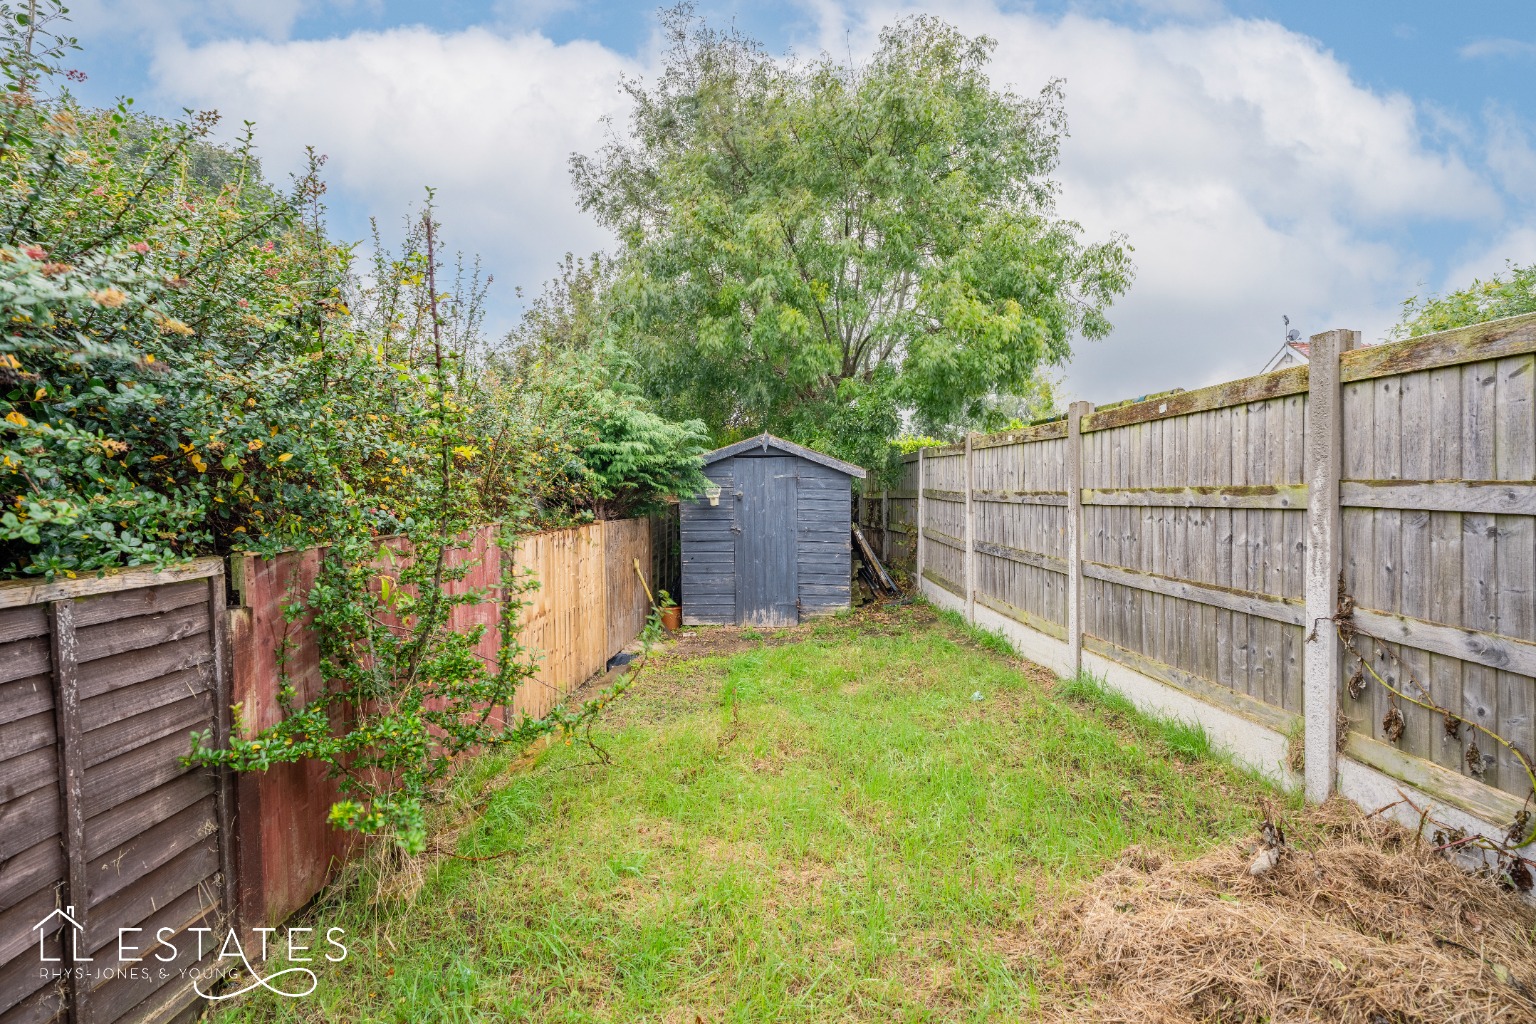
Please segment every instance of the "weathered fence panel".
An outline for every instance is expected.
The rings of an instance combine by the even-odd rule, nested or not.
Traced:
[[[1300,614],[1305,503],[1301,486],[1304,396],[1291,395],[1097,429],[1091,417],[1084,424],[1085,629],[1091,639],[1186,673],[1194,674],[1273,706],[1301,713]]]
[[[1526,316],[1394,344],[1352,349],[1356,332],[1329,332],[1313,349],[1332,353],[1334,373],[1313,375],[1306,365],[1210,388],[1090,411],[1080,420],[1080,439],[1061,420],[908,456],[904,480],[918,501],[887,500],[892,532],[920,516],[923,535],[914,559],[934,599],[958,608],[978,608],[1162,684],[1283,733],[1295,733],[1304,713],[1348,727],[1347,757],[1487,819],[1512,816],[1532,787],[1510,751],[1464,728],[1454,735],[1436,715],[1368,684],[1357,700],[1333,687],[1311,708],[1304,674],[1309,570],[1328,616],[1340,581],[1357,602],[1356,621],[1450,712],[1495,731],[1528,754],[1536,748],[1536,316]],[[1314,439],[1310,407],[1325,376],[1338,388],[1339,420]],[[1308,559],[1309,516],[1338,524],[1338,559]],[[1337,482],[1338,502],[1309,512],[1309,471]],[[1412,693],[1414,684],[1372,645],[1366,653],[1387,681]],[[1068,594],[1083,593],[1082,631],[1071,632]],[[1068,541],[1079,528],[1081,556],[1072,559]],[[1321,790],[1336,784],[1328,763]],[[1397,736],[1393,703],[1405,719]]]
[[[1059,422],[973,441],[973,529],[977,578],[974,599],[996,611],[1032,624],[1036,629],[1059,638],[1066,634],[1066,507],[1067,503],[1066,454],[1063,425]]]
[[[143,969],[132,957],[135,936],[186,936],[192,928],[220,929],[232,913],[230,799],[227,774],[181,766],[193,730],[227,736],[229,703],[225,659],[223,566],[217,559],[205,559],[166,574],[132,571],[48,584],[0,583],[0,1021],[171,1021],[198,1000],[184,969],[199,965],[196,943],[179,942],[177,958]],[[119,929],[129,929],[128,959],[119,962]],[[216,951],[207,949],[201,963],[206,967]]]
[[[220,946],[191,941],[195,929],[253,928],[277,924],[308,902],[352,851],[355,838],[326,824],[328,807],[339,795],[323,764],[304,763],[239,775],[181,766],[192,731],[213,730],[217,742],[230,735],[234,706],[248,735],[275,724],[282,714],[277,695],[284,681],[294,685],[301,702],[320,695],[319,655],[305,616],[290,622],[285,610],[314,586],[324,552],[313,548],[268,558],[232,557],[232,588],[227,588],[222,560],[204,559],[162,572],[127,570],[96,579],[0,584],[0,1024],[61,1020],[74,1022],[169,1021],[197,1011],[189,968],[210,965]],[[540,659],[535,678],[519,691],[513,713],[544,714],[568,691],[595,674],[644,627],[650,605],[635,565],[652,568],[652,524],[634,519],[524,538],[512,558],[540,581],[521,613],[524,644]],[[503,556],[494,527],[484,527],[454,557],[468,568],[451,587],[483,593],[487,599],[454,608],[454,629],[486,628],[476,652],[492,663],[499,655]],[[144,968],[117,959],[120,928],[179,937],[176,958]],[[77,948],[84,970],[67,971]]]
[[[900,475],[894,487],[874,489],[867,480],[860,511],[860,524],[867,531],[876,530],[881,539],[875,549],[889,565],[914,566],[916,558],[916,536],[915,525],[917,512],[918,466],[915,456],[903,461]]]
[[[964,445],[927,449],[922,490],[923,510],[921,536],[924,546],[923,577],[958,596],[963,596],[967,585],[965,559],[965,505],[966,465]]]
[[[238,773],[236,780],[237,801],[239,917],[244,928],[277,923],[309,901],[347,856],[352,836],[327,825],[328,808],[340,795],[323,762],[278,763],[263,773]],[[322,691],[318,648],[307,635],[308,615],[289,623],[284,608],[310,593],[321,565],[322,550],[313,547],[269,557],[238,555],[230,559],[237,603],[229,610],[233,699],[242,711],[238,725],[247,737],[278,724],[283,715],[277,696],[287,676],[300,704],[316,699]]]
[[[1536,747],[1536,605],[1532,599],[1536,544],[1536,357],[1528,352],[1357,379],[1343,384],[1343,567],[1348,584],[1372,630],[1402,641],[1388,645],[1416,679],[1433,686],[1436,703],[1500,734],[1528,753]],[[1507,749],[1484,740],[1469,765],[1467,735],[1451,737],[1436,716],[1409,703],[1398,702],[1406,725],[1396,748],[1520,795],[1530,789],[1526,774]],[[1343,700],[1352,731],[1384,742],[1389,695],[1375,686],[1366,701]],[[1378,667],[1392,680],[1399,676],[1390,662]]]

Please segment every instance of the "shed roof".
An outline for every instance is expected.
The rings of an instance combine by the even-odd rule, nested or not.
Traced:
[[[706,465],[728,458],[745,454],[755,449],[766,451],[771,448],[808,460],[859,479],[866,477],[866,471],[860,467],[785,440],[764,432],[765,433],[716,450],[705,455],[703,460]]]

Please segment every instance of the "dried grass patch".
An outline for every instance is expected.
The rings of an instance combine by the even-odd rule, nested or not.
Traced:
[[[1530,1022],[1536,1019],[1536,911],[1520,897],[1450,863],[1410,831],[1336,801],[1286,822],[1292,838],[1274,869],[1256,877],[1248,872],[1257,843],[1234,843],[1192,861],[1171,862],[1135,847],[1043,926],[1041,937],[1059,953],[1065,982],[1076,995],[1053,1014],[1061,1020],[1164,1023],[1316,1021],[1368,1024],[1467,1022]]]

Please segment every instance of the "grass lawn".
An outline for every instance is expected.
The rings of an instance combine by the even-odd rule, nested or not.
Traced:
[[[343,925],[352,954],[343,965],[323,965],[317,992],[303,1000],[248,997],[223,1020],[474,1021],[910,1021],[1015,1019],[1051,1005],[1055,973],[1031,926],[1038,912],[1133,844],[1189,856],[1252,830],[1270,786],[1214,757],[1199,730],[1145,720],[1087,684],[1058,684],[1047,672],[1011,657],[1002,642],[914,605],[862,612],[777,634],[701,629],[662,657],[616,705],[598,737],[612,763],[598,767],[582,745],[552,747],[516,766],[487,759],[465,773],[459,794],[476,808],[456,838],[463,855],[514,854],[480,863],[446,859],[431,866],[414,900],[375,900],[365,882],[310,915],[323,927]]]

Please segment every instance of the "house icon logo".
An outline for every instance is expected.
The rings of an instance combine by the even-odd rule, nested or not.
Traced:
[[[62,930],[67,926],[71,931],[72,938],[69,947],[72,954],[70,959],[76,963],[91,962],[93,958],[82,955],[79,949],[79,941],[84,929],[74,915],[76,910],[72,904],[63,908],[57,908],[32,927],[38,934],[40,961],[57,963],[62,962],[61,958],[47,957],[46,939],[56,930]],[[50,922],[59,917],[61,921],[57,927],[50,927]]]

